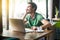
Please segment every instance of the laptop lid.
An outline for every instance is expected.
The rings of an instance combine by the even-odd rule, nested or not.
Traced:
[[[25,32],[25,27],[24,23],[22,19],[9,19],[9,23],[10,27],[9,26],[10,30],[22,32]]]

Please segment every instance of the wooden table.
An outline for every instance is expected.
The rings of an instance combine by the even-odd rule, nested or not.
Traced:
[[[13,37],[18,38],[22,40],[37,40],[43,37],[44,37],[48,40],[51,40],[52,35],[51,37],[51,35],[53,32],[53,30],[45,30],[45,31],[41,33],[35,32],[37,33],[32,32],[34,33],[27,33],[15,32],[14,30],[14,32],[7,30],[3,32],[2,36],[9,37]],[[35,38],[25,39],[25,37],[29,34],[33,36],[34,34]]]

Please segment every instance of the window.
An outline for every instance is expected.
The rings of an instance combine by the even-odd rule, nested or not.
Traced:
[[[6,0],[2,0],[2,9],[3,11],[2,12],[3,16],[2,14],[3,18],[3,28],[7,29],[6,28],[8,27],[6,26],[10,24],[7,24],[7,19],[8,16],[10,17],[8,19],[13,18],[19,19],[23,19],[24,14],[25,16],[25,11],[27,4],[27,2],[31,1],[32,3],[32,1],[36,3],[38,8],[37,7],[37,12],[42,14],[44,18],[45,17],[46,19],[46,0],[9,0],[8,7],[8,13],[9,15],[7,16],[7,9],[6,5],[7,7],[6,3],[7,5]],[[51,1],[49,0],[48,3],[48,14],[50,15],[47,15],[51,18],[50,16],[52,15],[50,14],[52,9],[50,8],[52,8],[50,4],[51,4]],[[49,12],[50,12],[50,13],[49,14]],[[9,21],[8,20],[8,22],[9,22]]]
[[[25,11],[27,4],[27,0],[9,0],[9,18],[15,18],[22,19],[25,12]]]
[[[7,16],[6,12],[7,14],[6,7],[6,0],[2,0],[2,18],[3,24],[3,28],[6,29],[7,25]]]
[[[9,14],[9,18],[17,18],[22,19],[25,12],[25,11],[27,4],[28,0],[23,0],[25,1],[21,0],[10,0],[9,3],[9,9],[10,7],[9,11],[10,9]],[[41,13],[46,19],[46,0],[31,0],[36,3],[38,8],[37,11],[39,13]]]
[[[37,4],[37,12],[43,15],[44,18],[46,18],[46,0],[31,0]]]

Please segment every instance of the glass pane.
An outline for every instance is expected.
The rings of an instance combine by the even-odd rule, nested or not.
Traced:
[[[2,0],[2,17],[3,25],[3,29],[6,29],[7,27],[7,19],[6,12],[7,14],[6,7],[6,0]]]
[[[17,18],[22,19],[27,5],[27,0],[9,0],[9,18]]]
[[[37,4],[37,12],[43,15],[43,17],[46,17],[46,0],[33,0],[33,2]]]

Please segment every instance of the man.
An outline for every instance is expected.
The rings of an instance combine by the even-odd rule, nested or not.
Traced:
[[[35,27],[34,28],[36,28],[40,26],[44,29],[51,26],[51,25],[47,20],[46,21],[42,15],[36,12],[37,8],[37,5],[35,3],[31,2],[29,2],[26,10],[26,14],[23,19],[25,22],[27,28],[32,28],[34,25]],[[26,21],[25,19],[26,17]]]

